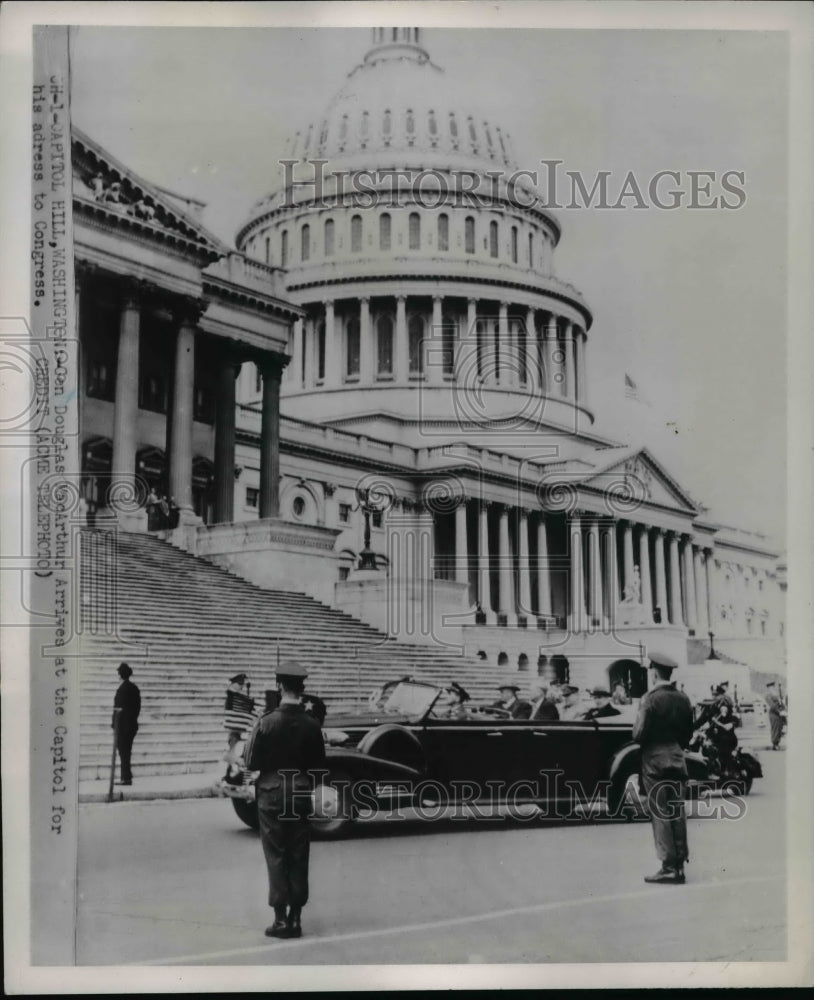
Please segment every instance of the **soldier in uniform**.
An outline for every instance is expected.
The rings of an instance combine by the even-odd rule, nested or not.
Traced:
[[[297,661],[289,660],[277,667],[277,680],[281,694],[279,707],[259,720],[251,735],[246,755],[248,769],[260,772],[256,787],[261,840],[268,871],[269,889],[269,905],[274,908],[275,922],[265,930],[267,936],[282,938],[301,937],[301,911],[309,897],[308,875],[310,846],[310,833],[308,824],[315,773],[325,769],[326,760],[322,732],[318,721],[304,709],[300,701],[307,672]]]
[[[688,857],[684,788],[687,772],[683,749],[690,741],[693,731],[693,714],[690,699],[669,679],[677,663],[662,653],[651,653],[650,660],[652,687],[641,700],[638,716],[633,731],[633,739],[641,745],[643,785],[647,796],[657,854],[661,862],[661,869],[653,875],[645,877],[645,882],[663,884],[681,884],[685,882],[684,865]]]

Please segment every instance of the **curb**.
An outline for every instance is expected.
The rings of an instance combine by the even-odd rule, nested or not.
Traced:
[[[120,788],[114,790],[113,802],[195,799],[212,798],[220,797],[216,789],[208,786],[203,787],[184,789],[156,790],[124,790]],[[79,792],[78,799],[79,804],[94,803],[109,803],[108,791],[95,791]]]

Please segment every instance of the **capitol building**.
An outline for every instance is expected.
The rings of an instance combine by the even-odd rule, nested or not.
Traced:
[[[105,508],[98,483],[117,475],[172,494],[179,508],[178,525],[161,536],[263,587],[302,592],[400,639],[504,667],[507,673],[567,677],[578,686],[623,681],[635,697],[647,686],[642,663],[649,647],[678,658],[690,687],[710,653],[709,632],[725,667],[774,672],[783,669],[784,567],[765,537],[716,523],[650,450],[608,437],[588,393],[592,342],[602,331],[602,302],[590,303],[557,272],[557,247],[568,232],[518,170],[511,138],[501,124],[466,104],[466,90],[434,63],[418,28],[374,28],[370,48],[316,120],[305,123],[291,140],[281,187],[261,197],[237,230],[236,249],[223,246],[200,225],[200,205],[137,179],[86,136],[74,135],[80,317],[89,359],[82,396],[83,475],[88,499]],[[128,530],[152,530],[141,510],[120,518]]]

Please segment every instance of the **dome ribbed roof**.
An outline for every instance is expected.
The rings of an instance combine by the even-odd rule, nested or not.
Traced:
[[[516,169],[509,136],[499,125],[468,107],[466,87],[457,84],[440,68],[432,63],[427,52],[419,45],[417,28],[374,28],[373,45],[360,65],[353,69],[321,119],[296,134],[289,149],[290,157],[356,161],[362,167],[395,152],[400,164],[430,164],[440,157],[444,162],[476,161],[482,170],[500,167]]]

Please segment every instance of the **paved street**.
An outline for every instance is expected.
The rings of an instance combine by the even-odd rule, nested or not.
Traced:
[[[258,835],[240,824],[226,800],[90,804],[81,807],[77,957],[78,964],[261,965],[361,964],[724,961],[781,961],[785,959],[784,753],[761,753],[766,778],[756,781],[744,816],[734,822],[694,815],[689,829],[691,859],[686,887],[644,885],[641,876],[657,868],[649,823],[502,821],[360,823],[350,840],[314,843],[312,851],[312,899],[304,914],[304,939],[277,942],[262,936],[271,914],[266,904],[266,877]]]

